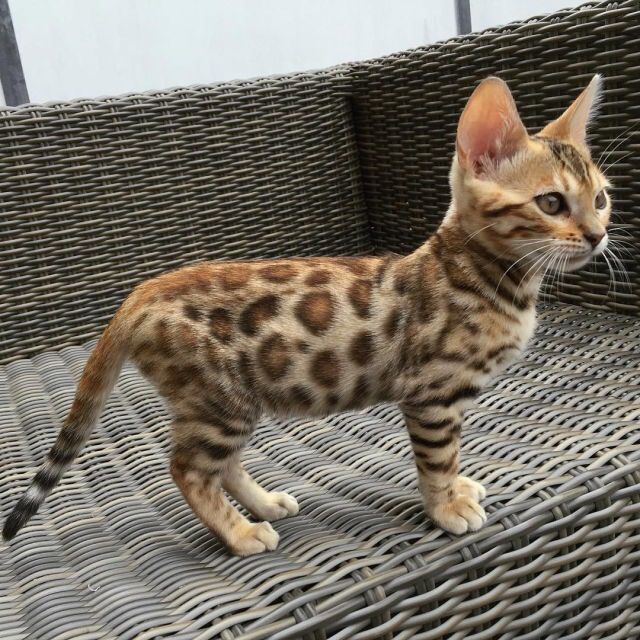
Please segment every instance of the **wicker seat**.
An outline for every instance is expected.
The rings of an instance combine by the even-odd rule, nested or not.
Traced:
[[[640,244],[639,166],[628,153],[640,144],[638,52],[640,2],[629,1],[592,6],[394,56],[316,73],[97,100],[5,109],[0,112],[0,355],[0,516],[8,512],[48,449],[70,405],[78,378],[96,336],[132,284],[145,277],[198,259],[410,251],[436,227],[447,205],[446,177],[457,117],[472,84],[490,72],[507,78],[531,129],[557,114],[595,70],[607,75],[607,94],[594,138],[596,155],[619,135],[631,137],[607,158],[629,253],[621,255],[632,282],[613,291],[605,268],[598,264],[547,289],[540,310],[541,324],[527,354],[482,395],[477,407],[466,415],[461,470],[488,486],[486,528],[458,538],[433,527],[423,515],[407,438],[398,409],[385,405],[317,420],[263,421],[244,458],[250,471],[265,487],[289,490],[300,500],[301,515],[276,523],[282,541],[276,552],[244,559],[229,556],[189,510],[167,472],[167,414],[160,399],[132,365],[126,365],[90,443],[40,512],[16,539],[0,548],[0,638],[277,639],[559,639],[640,638],[640,268],[632,246]]]

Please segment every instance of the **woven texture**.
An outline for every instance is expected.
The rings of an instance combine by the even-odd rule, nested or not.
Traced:
[[[370,250],[368,223],[362,197],[353,128],[338,69],[330,73],[237,84],[174,90],[170,92],[41,106],[30,106],[0,111],[0,263],[4,266],[0,294],[0,358],[6,360],[68,343],[78,343],[98,334],[132,286],[151,275],[201,259],[360,254]]]
[[[509,82],[531,129],[556,115],[597,70],[607,75],[607,93],[594,140],[614,181],[616,201],[633,255],[621,254],[632,283],[613,292],[602,269],[565,276],[565,284],[547,291],[547,299],[583,305],[547,305],[531,349],[469,411],[463,436],[462,471],[487,485],[489,523],[483,530],[457,539],[431,526],[422,510],[408,441],[398,409],[387,405],[319,420],[263,421],[245,457],[249,470],[267,488],[290,491],[300,500],[301,515],[276,523],[281,539],[278,551],[245,560],[229,556],[191,513],[168,474],[168,416],[161,401],[131,365],[126,366],[90,443],[43,508],[14,541],[0,548],[0,637],[21,640],[157,639],[424,640],[631,640],[640,634],[640,322],[640,262],[635,258],[640,241],[640,169],[633,155],[639,147],[640,75],[637,47],[640,1],[607,3],[394,56],[313,74],[0,111],[0,362],[0,514],[5,516],[43,458],[69,408],[82,367],[95,337],[129,288],[148,275],[200,259],[409,251],[436,227],[447,205],[446,177],[457,115],[472,86],[484,75],[497,72]]]
[[[542,325],[528,354],[479,399],[479,408],[468,414],[463,439],[462,471],[486,484],[489,524],[480,532],[456,538],[432,527],[423,516],[409,444],[398,409],[386,405],[316,421],[262,422],[245,457],[252,474],[268,488],[290,490],[300,501],[301,515],[275,523],[282,540],[278,551],[248,559],[231,558],[194,517],[172,482],[167,469],[167,415],[160,401],[132,366],[126,367],[89,446],[35,519],[2,553],[0,581],[0,626],[2,637],[59,640],[63,638],[188,638],[359,639],[404,638],[503,639],[640,638],[640,431],[640,326],[633,319],[556,305],[542,312]],[[13,363],[0,371],[3,446],[0,452],[1,513],[5,514],[44,455],[69,406],[89,348],[71,347]]]
[[[557,300],[629,314],[640,314],[640,262],[637,258],[637,247],[640,242],[640,167],[640,59],[637,52],[640,39],[640,1],[608,2],[574,11],[561,12],[534,22],[519,24],[356,65],[353,72],[355,117],[365,191],[377,247],[403,253],[413,249],[438,226],[449,202],[448,176],[458,118],[472,89],[482,77],[495,73],[509,83],[526,127],[533,133],[560,114],[598,72],[605,76],[603,105],[592,129],[593,158],[603,165],[614,186],[614,222],[625,227],[612,230],[612,238],[621,238],[619,255],[632,283],[624,287],[624,275],[616,269],[616,295],[612,296],[609,272],[604,258],[582,272],[564,276],[564,285],[548,292]]]
[[[604,106],[593,136],[596,158],[601,157],[615,185],[616,223],[628,226],[613,232],[627,243],[619,254],[631,284],[618,272],[614,296],[604,261],[584,272],[565,275],[565,284],[548,293],[558,300],[635,315],[640,308],[640,265],[632,248],[640,239],[640,168],[634,155],[640,144],[640,68],[636,51],[640,30],[640,2],[633,0],[583,9],[365,63],[346,65],[319,73],[94,100],[0,109],[0,258],[4,276],[0,282],[0,362],[96,336],[130,288],[140,280],[173,267],[202,259],[354,254],[388,250],[405,252],[417,246],[439,223],[448,203],[447,177],[457,117],[474,83],[489,73],[498,73],[512,85],[527,125],[533,129],[560,113],[597,70],[607,76]]]

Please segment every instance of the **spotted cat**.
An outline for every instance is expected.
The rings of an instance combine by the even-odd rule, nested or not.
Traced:
[[[240,458],[261,414],[318,416],[387,401],[398,403],[405,417],[426,512],[437,525],[457,535],[479,529],[487,519],[481,504],[486,490],[478,483],[459,474],[459,444],[463,413],[486,384],[523,351],[535,328],[535,304],[546,269],[576,270],[605,249],[611,205],[607,180],[591,160],[586,141],[586,125],[599,91],[600,79],[597,75],[564,114],[535,135],[527,134],[506,83],[490,76],[475,89],[460,118],[450,180],[453,199],[440,227],[421,247],[406,257],[318,258],[262,261],[200,263],[141,283],[124,302],[103,333],[82,374],[72,408],[41,469],[4,524],[3,536],[9,540],[32,517],[89,437],[126,358],[130,358],[166,399],[173,418],[171,475],[196,515],[234,554],[247,555],[275,549],[280,538],[269,522],[298,513],[298,504],[290,494],[265,490],[244,470]],[[225,494],[232,496],[259,521],[251,522],[229,502]]]

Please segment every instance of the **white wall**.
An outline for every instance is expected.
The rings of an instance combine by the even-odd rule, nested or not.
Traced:
[[[584,4],[585,0],[470,0],[473,31],[479,31],[491,27],[505,24],[512,21],[523,20],[527,18],[557,11],[569,7],[574,7]]]
[[[454,0],[9,0],[30,99],[34,102],[96,96],[313,69],[349,61],[373,57],[448,38],[456,34]],[[580,4],[579,0],[470,0],[473,31]]]
[[[136,91],[311,69],[381,55],[450,37],[456,33],[453,0],[10,0],[10,6],[30,98],[33,102]]]

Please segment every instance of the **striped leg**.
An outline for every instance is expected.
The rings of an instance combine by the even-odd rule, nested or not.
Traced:
[[[419,484],[426,512],[437,525],[452,533],[459,534],[480,529],[486,520],[486,514],[478,502],[487,495],[482,485],[463,476],[458,476],[459,462],[459,439],[462,421],[462,411],[459,407],[431,404],[418,409],[414,406],[403,408],[417,467]]]
[[[249,511],[253,516],[262,520],[273,521],[292,515],[296,515],[299,509],[297,501],[287,493],[281,492],[268,492],[253,479],[237,459],[231,464],[223,477],[223,486],[226,491]]]
[[[279,540],[278,535],[268,522],[251,523],[228,501],[223,492],[223,477],[236,462],[240,450],[249,436],[228,436],[228,422],[218,425],[214,422],[177,421],[174,425],[175,446],[171,464],[171,475],[197,517],[222,541],[232,553],[244,556],[275,549]]]

